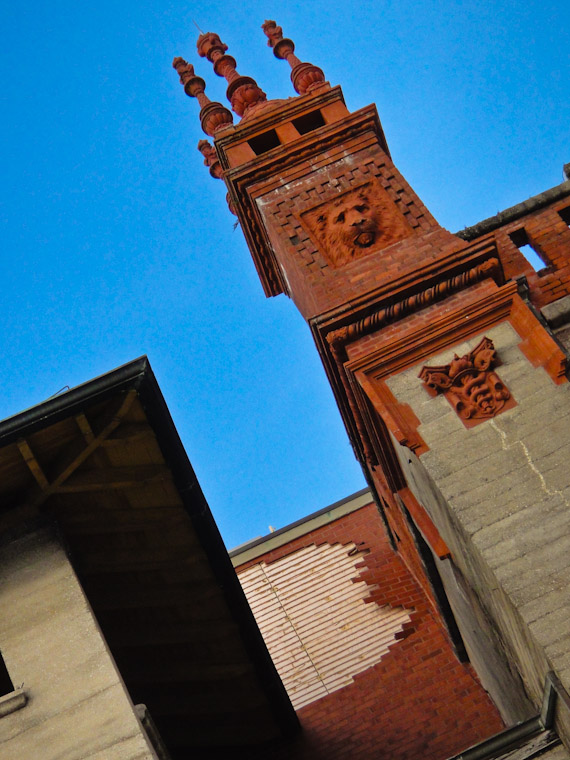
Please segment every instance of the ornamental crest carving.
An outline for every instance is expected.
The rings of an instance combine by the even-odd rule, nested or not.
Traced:
[[[455,355],[453,360],[445,366],[424,366],[419,375],[427,390],[433,395],[443,393],[467,427],[473,426],[502,412],[516,404],[509,391],[493,369],[496,362],[496,352],[492,341],[485,336],[471,352],[461,357]]]
[[[328,263],[334,267],[342,266],[356,259],[386,247],[412,234],[412,229],[394,202],[379,184],[370,182],[342,193],[338,196],[305,211],[301,215],[301,222],[311,236]]]

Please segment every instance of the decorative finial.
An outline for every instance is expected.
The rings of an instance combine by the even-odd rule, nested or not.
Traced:
[[[228,83],[227,96],[235,112],[242,117],[248,108],[266,100],[266,95],[258,86],[255,80],[249,77],[239,75],[236,69],[236,62],[233,57],[225,54],[228,48],[220,39],[217,34],[208,32],[199,36],[197,43],[198,54],[202,57],[207,57],[209,61],[213,63],[214,72],[219,76],[224,77]]]
[[[200,140],[197,147],[204,158],[204,165],[208,167],[212,177],[223,180],[223,171],[214,147],[208,140]],[[228,193],[226,198],[230,212],[237,216],[235,209]]]
[[[316,87],[325,82],[325,76],[322,70],[310,63],[303,62],[294,54],[295,46],[291,39],[283,37],[282,28],[272,20],[266,20],[261,27],[268,38],[268,46],[272,47],[276,58],[287,60],[291,68],[291,80],[296,91],[301,95],[306,94]]]
[[[178,73],[182,84],[187,95],[191,97],[196,97],[201,108],[200,113],[200,120],[203,131],[208,135],[213,136],[217,130],[233,123],[233,118],[231,112],[220,103],[211,101],[205,94],[205,89],[206,85],[204,79],[196,75],[193,66],[180,57],[175,57],[172,64]]]
[[[200,140],[197,147],[204,158],[204,165],[209,168],[211,176],[217,179],[223,179],[223,171],[214,147],[208,140]]]

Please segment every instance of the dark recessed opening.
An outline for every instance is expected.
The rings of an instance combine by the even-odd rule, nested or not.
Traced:
[[[280,142],[277,134],[275,130],[270,130],[248,140],[248,143],[256,155],[262,154],[280,145]]]
[[[408,522],[412,535],[425,569],[433,591],[441,614],[452,642],[453,647],[460,662],[469,662],[469,658],[449,600],[439,572],[437,563],[429,546],[421,534],[410,514],[408,509],[402,504],[404,514]]]
[[[570,226],[570,206],[567,207],[559,210],[558,213],[559,215],[565,223],[569,226]]]
[[[292,122],[300,135],[305,134],[325,125],[324,119],[319,109],[292,120]]]
[[[519,248],[530,243],[528,237],[526,230],[524,228],[520,228],[520,229],[513,231],[509,236],[514,244]]]
[[[534,270],[538,271],[545,268],[549,263],[544,258],[541,253],[531,242],[525,229],[521,228],[514,231],[508,236]]]
[[[6,695],[14,691],[14,687],[11,680],[2,657],[0,653],[0,696]]]

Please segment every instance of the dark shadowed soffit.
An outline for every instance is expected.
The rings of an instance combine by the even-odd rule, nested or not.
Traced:
[[[46,520],[55,524],[66,544],[74,566],[134,702],[145,703],[174,759],[205,749],[210,758],[223,757],[230,748],[235,756],[249,756],[248,748],[278,741],[296,732],[299,724],[248,606],[216,526],[146,356],[0,423],[0,529],[5,540]]]

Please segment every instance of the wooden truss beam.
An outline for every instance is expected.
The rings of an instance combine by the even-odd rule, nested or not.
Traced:
[[[99,434],[95,436],[84,414],[77,414],[75,419],[87,444],[62,470],[50,483],[25,438],[18,442],[19,449],[41,490],[38,494],[31,498],[29,505],[32,509],[40,506],[52,495],[64,491],[64,484],[71,476],[101,445],[115,430],[121,423],[128,412],[137,395],[137,391],[133,389],[127,393],[118,410]],[[112,487],[107,484],[106,488]]]

